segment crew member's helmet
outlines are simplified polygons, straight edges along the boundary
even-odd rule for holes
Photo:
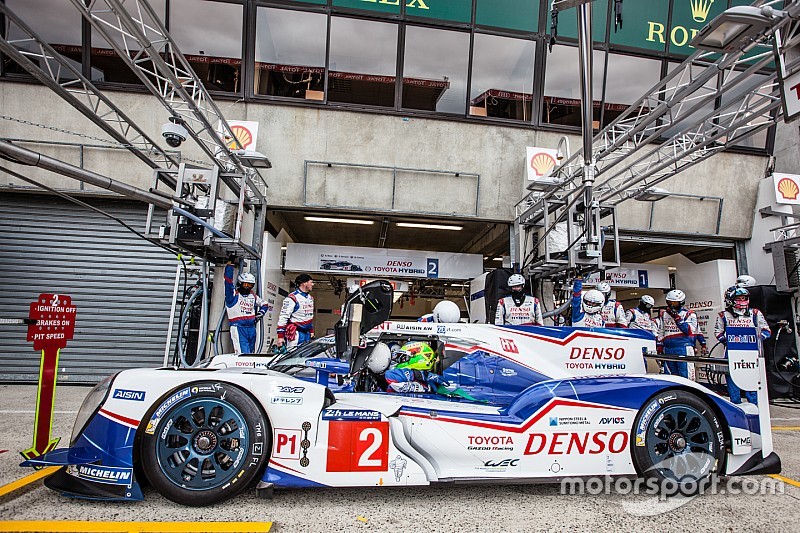
[[[582,301],[583,311],[588,314],[594,314],[600,312],[605,303],[605,296],[598,290],[592,289],[585,292],[582,297]]]
[[[254,275],[250,273],[243,272],[238,275],[237,280],[237,288],[240,292],[244,294],[248,294],[254,288],[256,280]]]
[[[677,309],[680,309],[684,305],[686,297],[685,293],[682,290],[675,289],[668,292],[665,298],[666,300],[667,306]]]
[[[733,286],[726,290],[725,295],[725,300],[726,308],[733,313],[738,315],[742,315],[746,313],[749,307],[749,292],[746,288],[738,286]]]
[[[434,365],[436,358],[436,354],[429,344],[425,342],[415,341],[417,342],[410,342],[401,347],[398,354],[402,354],[408,357],[407,361],[398,365],[397,368],[403,369],[406,368],[412,370],[431,371]]]
[[[522,291],[524,287],[525,283],[525,278],[520,274],[514,274],[509,277],[507,281],[507,285],[512,292]]]
[[[751,276],[747,275],[740,275],[736,281],[736,286],[747,288],[755,286],[757,282],[755,278]]]
[[[370,371],[376,374],[381,374],[389,368],[391,362],[392,354],[390,347],[386,344],[382,342],[378,342],[373,349],[367,362],[367,366]]]
[[[460,310],[457,304],[451,301],[443,300],[436,305],[433,310],[433,317],[435,322],[444,323],[456,323],[460,320],[461,314]]]
[[[640,299],[640,307],[647,309],[649,311],[654,306],[655,302],[654,298],[648,295],[643,295]]]

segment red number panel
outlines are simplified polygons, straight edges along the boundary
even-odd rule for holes
[[[327,465],[327,471],[331,472],[388,471],[389,426],[388,422],[352,421],[331,421],[328,444]]]

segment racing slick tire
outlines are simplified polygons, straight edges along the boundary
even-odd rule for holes
[[[177,503],[189,506],[203,506],[224,501],[237,495],[253,483],[268,460],[271,433],[265,415],[257,404],[242,390],[229,384],[214,382],[197,382],[188,384],[167,394],[151,413],[141,443],[140,455],[142,468],[150,483],[161,495]]]
[[[680,494],[687,495],[694,494],[706,487],[714,473],[722,471],[725,455],[725,444],[723,428],[715,412],[699,397],[683,390],[669,389],[660,392],[649,400],[636,416],[631,441],[633,460],[638,473],[648,480],[655,479],[662,493],[670,495]]]

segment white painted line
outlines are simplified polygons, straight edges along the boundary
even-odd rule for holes
[[[0,414],[35,414],[35,410],[0,410]],[[76,410],[74,411],[54,411],[54,414],[76,414],[79,412]]]

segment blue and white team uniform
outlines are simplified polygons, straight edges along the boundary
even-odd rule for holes
[[[496,312],[495,321],[495,325],[544,325],[540,303],[538,299],[527,294],[518,305],[511,294],[501,299],[499,299]]]
[[[697,316],[695,312],[682,307],[677,314],[676,320],[666,311],[661,309],[658,320],[659,326],[657,339],[659,346],[663,348],[663,353],[667,355],[694,356],[694,348],[699,329]],[[666,366],[671,374],[676,374],[688,379],[688,365],[684,362],[667,361]]]
[[[573,283],[573,294],[571,306],[572,316],[572,326],[577,327],[587,327],[600,328],[605,327],[605,322],[602,315],[602,311],[593,314],[585,313],[582,306],[582,288],[583,284],[581,279],[576,279]]]
[[[225,293],[225,304],[230,326],[230,331],[233,347],[236,354],[245,353],[254,353],[256,348],[256,341],[257,337],[256,328],[257,320],[267,312],[267,303],[253,292],[245,295],[236,290],[233,278],[233,265],[227,265],[224,271]]]
[[[614,299],[609,299],[606,303],[601,311],[604,323],[604,327],[608,328],[615,327],[627,328],[629,322],[626,318],[626,313],[622,304]]]
[[[762,312],[754,308],[750,308],[747,313],[740,315],[734,314],[727,310],[720,312],[716,319],[714,331],[716,338],[724,345],[726,345],[726,359],[727,357],[727,344],[726,329],[729,325],[732,327],[755,327],[759,334],[761,342],[771,337],[771,332],[768,324]],[[733,381],[728,373],[726,377],[728,392],[732,403],[741,404],[741,390]],[[745,391],[745,395],[748,402],[753,404],[757,404],[757,391]]]
[[[654,336],[657,336],[658,330],[657,322],[652,319],[650,312],[643,311],[638,307],[630,309],[626,312],[626,319],[627,327],[631,328],[640,329],[653,333]]]
[[[306,343],[313,338],[314,301],[312,295],[297,289],[284,298],[277,325],[277,336],[286,342],[286,347],[289,348]]]

